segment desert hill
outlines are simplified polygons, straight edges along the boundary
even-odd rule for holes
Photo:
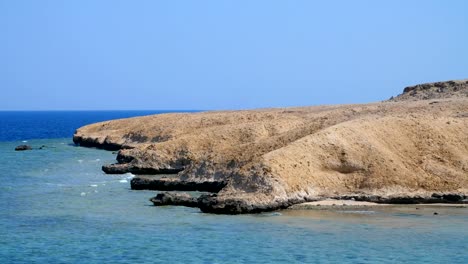
[[[119,151],[116,164],[107,165],[102,168],[107,173],[162,174],[175,174],[171,177],[161,177],[140,176],[132,179],[132,189],[178,190],[197,190],[218,192],[198,198],[198,205],[204,212],[225,213],[249,213],[284,208],[296,203],[327,198],[351,198],[380,202],[455,202],[466,198],[468,191],[468,91],[467,81],[452,81],[443,83],[425,84],[406,88],[402,94],[386,102],[354,105],[321,106],[240,111],[217,111],[197,113],[164,114],[102,122],[86,126],[77,130],[73,138],[75,143],[89,147],[96,147]]]

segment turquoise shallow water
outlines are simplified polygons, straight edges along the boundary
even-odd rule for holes
[[[340,211],[292,210],[256,215],[229,216],[202,214],[197,208],[174,207],[153,207],[148,200],[155,192],[129,190],[130,175],[111,176],[102,173],[100,167],[105,163],[113,162],[115,155],[107,151],[74,147],[68,139],[31,140],[27,143],[35,147],[46,145],[46,149],[21,152],[13,151],[14,147],[23,142],[0,142],[1,171],[0,202],[0,263],[7,263],[468,263],[468,208],[426,208],[416,211],[414,207],[393,207],[370,211]],[[441,214],[436,216],[432,214],[435,210]]]

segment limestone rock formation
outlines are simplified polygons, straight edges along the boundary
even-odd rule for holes
[[[197,202],[202,211],[216,213],[244,213],[265,211],[285,208],[293,204],[327,198],[349,197],[380,202],[414,201],[421,202],[456,202],[466,198],[468,191],[468,104],[466,81],[454,81],[441,84],[437,83],[406,88],[403,94],[387,102],[355,105],[341,105],[241,111],[217,111],[197,113],[172,113],[102,122],[86,126],[77,130],[74,136],[74,142],[81,145],[114,150],[119,149],[116,163],[102,167],[108,173],[162,174],[174,173],[176,177],[137,177],[132,180],[132,189],[184,190],[200,190],[201,186],[217,193],[200,197]],[[434,96],[433,87],[444,88]],[[440,195],[441,199],[434,199],[434,195]],[[460,197],[451,200],[443,197]],[[418,97],[424,91],[427,96]]]

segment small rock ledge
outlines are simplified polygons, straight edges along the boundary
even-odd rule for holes
[[[177,193],[163,192],[165,193],[160,193],[158,194],[154,197],[149,200],[156,206],[174,205],[176,206],[197,207],[198,207],[198,202],[197,198],[193,197],[186,193]]]
[[[184,169],[182,169],[176,168],[172,169],[157,169],[149,167],[141,167],[129,166],[131,165],[124,163],[125,164],[120,164],[116,163],[118,164],[111,164],[102,166],[102,170],[107,174],[121,174],[130,173],[139,175],[144,174],[148,175],[167,174],[176,174]]]
[[[226,186],[226,183],[222,182],[212,181],[201,181],[203,182],[183,181],[164,178],[160,179],[153,179],[138,177],[136,177],[131,180],[131,189],[136,190],[146,190],[169,191],[194,191],[209,192],[216,193]]]
[[[123,148],[128,148],[128,147],[106,140],[100,142],[97,138],[85,137],[77,135],[73,135],[73,141],[76,145],[86,147],[102,149],[111,151],[115,151],[119,150]]]
[[[306,202],[315,201],[314,199],[291,199],[270,203],[264,205],[252,204],[243,200],[231,199],[218,200],[217,194],[210,194],[208,195],[203,195],[198,198],[198,206],[202,212],[206,213],[221,214],[228,214],[232,215],[239,214],[249,214],[265,212],[274,211],[278,210],[285,209],[295,204]]]
[[[406,196],[390,197],[386,197],[371,195],[363,195],[345,196],[331,197],[332,199],[345,200],[350,200],[370,202],[378,203],[393,204],[420,204],[427,203],[425,204],[442,203],[447,203],[462,204],[468,198],[466,195],[457,193],[444,193],[446,194],[438,193],[434,193],[429,196]]]

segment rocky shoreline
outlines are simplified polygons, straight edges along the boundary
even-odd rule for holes
[[[163,178],[156,179],[148,176],[136,176],[131,181],[131,188],[134,190],[149,190],[162,191],[149,200],[156,206],[164,206],[168,205],[179,206],[198,207],[202,212],[220,214],[230,214],[257,213],[285,209],[293,205],[312,202],[318,202],[331,199],[336,200],[338,204],[349,201],[358,202],[367,202],[373,204],[462,204],[468,203],[468,196],[460,193],[435,193],[424,195],[419,194],[414,196],[408,195],[391,196],[367,195],[363,194],[323,197],[305,197],[301,199],[293,199],[263,206],[253,206],[234,199],[225,201],[219,203],[217,199],[217,193],[225,187],[227,183],[209,182],[200,183],[179,181],[175,179]],[[204,194],[197,197],[190,196],[187,191],[209,192],[212,194]]]
[[[255,213],[287,208],[295,204],[332,198],[337,199],[396,204],[437,203],[464,203],[468,193],[468,81],[450,81],[405,88],[404,93],[386,102],[357,105],[346,105],[237,111],[167,114],[108,121],[82,127],[76,131],[73,140],[77,145],[118,151],[117,163],[102,166],[103,172],[110,174],[132,173],[139,175],[131,181],[131,188],[137,190],[147,189],[161,191],[200,191],[213,193],[189,199],[184,195],[163,193],[151,199],[155,205],[183,205],[197,207],[203,212],[226,214]],[[143,175],[173,174],[173,177],[154,177]]]
[[[216,194],[207,194],[197,197],[193,197],[186,193],[182,192],[163,192],[158,194],[149,200],[156,206],[183,206],[200,208],[202,212],[209,213],[224,214],[258,213],[263,212],[274,211],[288,208],[292,206],[297,209],[303,209],[309,206],[319,206],[323,205],[334,206],[344,205],[349,206],[367,206],[390,205],[410,205],[423,204],[427,205],[431,204],[442,205],[464,205],[468,203],[467,196],[458,194],[434,194],[429,197],[416,196],[414,197],[392,197],[388,198],[375,196],[350,196],[329,198],[317,200],[293,200],[278,204],[261,207],[252,207],[235,200],[225,202],[217,205]]]

